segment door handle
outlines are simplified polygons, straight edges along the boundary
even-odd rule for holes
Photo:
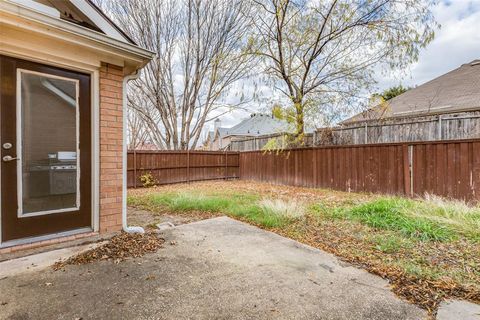
[[[2,159],[4,162],[9,162],[15,160],[19,160],[19,158],[17,157],[13,157],[9,155],[4,156]]]

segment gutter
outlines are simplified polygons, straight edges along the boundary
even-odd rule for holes
[[[123,128],[123,137],[122,160],[123,161],[122,168],[122,176],[123,180],[122,185],[122,228],[124,232],[131,233],[144,233],[145,231],[142,227],[134,226],[128,226],[127,221],[127,115],[127,84],[130,80],[134,80],[139,78],[140,74],[140,70],[136,70],[133,74],[125,76],[123,80],[122,87],[122,100],[123,108],[122,106]]]

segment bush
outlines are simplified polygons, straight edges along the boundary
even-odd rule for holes
[[[142,183],[143,187],[152,187],[157,185],[158,183],[158,182],[152,174],[151,171],[140,176],[140,180]]]

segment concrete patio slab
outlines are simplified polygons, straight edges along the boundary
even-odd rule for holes
[[[426,319],[425,311],[398,298],[389,290],[388,283],[384,280],[340,261],[331,255],[277,235],[228,218],[222,217],[176,227],[163,232],[166,242],[165,247],[154,254],[116,264],[104,261],[82,266],[68,266],[65,271],[54,272],[50,269],[0,279],[0,319],[7,319],[255,319]]]
[[[437,320],[480,320],[480,305],[475,304],[467,301],[455,300],[446,301],[440,305],[437,315]]]
[[[97,242],[95,243],[87,244],[63,248],[39,253],[27,256],[4,261],[0,262],[0,279],[17,275],[28,272],[39,271],[48,267],[59,260],[63,260],[87,250],[94,248],[105,242]]]

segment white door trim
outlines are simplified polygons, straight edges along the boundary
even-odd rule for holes
[[[16,157],[20,159],[16,162],[17,168],[17,218],[23,218],[58,213],[69,212],[79,210],[81,197],[80,194],[80,180],[81,164],[80,160],[81,156],[80,149],[80,134],[79,99],[79,80],[66,77],[63,77],[41,72],[18,68],[16,72],[17,79],[16,84]],[[76,141],[76,202],[75,207],[41,211],[29,213],[24,213],[23,210],[23,156],[22,111],[23,111],[21,90],[22,80],[22,74],[32,74],[46,77],[47,78],[59,79],[75,83],[76,91],[75,105]]]

